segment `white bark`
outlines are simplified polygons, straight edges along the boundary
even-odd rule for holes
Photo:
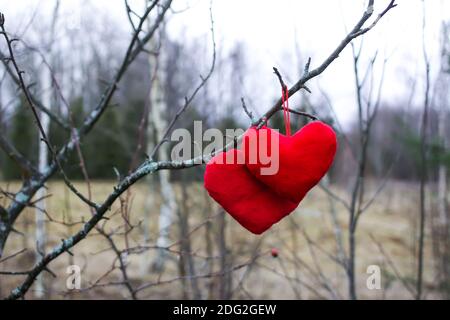
[[[36,260],[39,261],[45,253],[46,239],[45,216],[46,202],[45,197],[47,193],[45,188],[40,188],[36,194],[36,199],[43,199],[36,203],[36,211],[35,218],[36,228],[35,232],[36,242]],[[52,81],[50,71],[45,67],[41,74],[42,75],[41,84],[42,82],[43,92],[42,101],[47,108],[51,107],[52,94],[51,87]],[[45,142],[40,139],[44,138],[39,134],[39,151],[38,169],[41,173],[45,171],[48,165],[48,148]],[[45,289],[42,273],[36,280],[36,285],[35,296],[38,298],[43,298]],[[40,121],[46,136],[48,136],[50,121],[48,115],[41,111],[40,116]]]
[[[157,240],[157,246],[164,247],[168,246],[170,242],[169,234],[171,225],[176,213],[177,208],[174,191],[170,182],[170,171],[166,170],[162,170],[158,172],[162,202],[160,207],[159,226],[159,234]],[[161,72],[157,71],[155,82],[152,87],[150,95],[151,101],[151,110],[149,116],[156,135],[156,141],[163,139],[163,132],[167,125],[167,123],[162,115],[166,107],[164,102],[163,91],[161,84]],[[163,161],[168,160],[167,151],[168,144],[164,143],[158,151],[158,160]],[[155,266],[158,268],[162,268],[165,261],[165,250],[160,250],[157,260],[155,262]]]
[[[164,96],[162,64],[161,54],[157,55],[149,55],[149,62],[153,80],[150,92],[150,111],[148,117],[148,126],[151,131],[150,138],[157,142],[163,139],[164,132],[167,126],[167,122],[163,115],[166,111],[167,107],[165,103]],[[157,172],[159,180],[161,197],[161,202],[158,229],[158,236],[156,244],[161,247],[167,247],[170,243],[170,227],[176,215],[177,206],[174,191],[170,182],[170,170],[162,170]],[[155,269],[163,269],[166,257],[166,250],[160,250],[154,264]],[[159,148],[157,154],[158,160],[163,161],[168,160],[168,144],[164,143]],[[150,154],[154,146],[152,141],[148,146],[148,153]],[[163,51],[160,49],[160,53]]]
[[[35,232],[36,242],[36,260],[39,261],[45,253],[46,241],[46,230],[45,222],[46,218],[45,214],[46,206],[46,200],[45,198],[47,194],[46,189],[43,187],[36,192],[36,199],[43,199],[36,204],[36,214],[35,218],[36,228]],[[52,72],[44,63],[41,75],[41,79],[42,101],[45,107],[51,109],[52,103],[52,87],[53,83]],[[53,44],[55,37],[55,31],[60,1],[56,0],[53,12],[50,34],[47,40],[48,50],[48,54],[47,56],[51,65],[53,58]],[[38,168],[39,172],[44,172],[48,166],[48,147],[44,141],[41,141],[44,137],[39,133]],[[42,273],[36,278],[36,285],[35,296],[38,298],[42,298],[45,293],[45,287]],[[48,138],[50,126],[50,119],[46,113],[40,112],[39,118],[46,137]]]

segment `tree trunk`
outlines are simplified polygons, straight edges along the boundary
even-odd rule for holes
[[[196,268],[194,258],[192,254],[192,249],[191,238],[189,232],[189,213],[188,198],[186,178],[186,174],[183,174],[182,192],[182,196],[183,212],[179,211],[180,213],[180,224],[182,240],[182,249],[186,256],[186,261],[187,269],[189,273],[192,295],[195,300],[201,300],[201,292],[199,286],[198,280],[196,277]]]
[[[231,259],[230,251],[227,246],[226,233],[227,226],[225,214],[225,210],[221,210],[219,218],[218,242],[220,259],[219,285],[219,299],[223,300],[227,300],[231,298],[232,279],[232,275],[230,271]]]
[[[425,74],[426,78],[425,83],[425,90],[423,111],[422,118],[420,137],[420,194],[419,228],[418,251],[418,258],[416,292],[416,300],[422,300],[424,263],[424,250],[426,215],[426,200],[427,168],[427,145],[428,123],[430,95],[430,64],[427,53],[425,44],[425,40],[423,40],[423,51],[425,66]],[[422,31],[425,35],[425,3],[423,3],[423,29]]]
[[[163,115],[166,111],[167,107],[164,99],[163,74],[161,67],[163,62],[160,54],[150,54],[149,59],[150,68],[155,73],[150,75],[153,80],[150,92],[150,111],[148,117],[148,125],[152,130],[154,134],[154,141],[160,141],[163,139],[164,131],[167,126],[167,122]],[[157,246],[162,247],[167,247],[170,242],[170,227],[176,215],[177,207],[174,191],[170,182],[170,171],[166,170],[157,171],[158,173],[161,195],[161,200]],[[166,258],[166,250],[160,249],[152,267],[156,270],[162,270],[164,266]],[[158,160],[163,161],[168,160],[168,143],[163,143],[159,148],[157,152]],[[148,150],[150,154],[153,150]]]
[[[439,166],[438,177],[438,208],[440,223],[443,225],[448,226],[447,207],[447,174],[448,176],[447,168],[445,164],[441,163]],[[447,145],[446,136],[446,131],[447,109],[447,105],[444,101],[440,109],[439,120],[438,125],[439,137],[441,140],[443,150],[446,150]]]
[[[35,219],[36,223],[36,229],[35,233],[36,241],[36,260],[40,261],[45,254],[46,248],[46,218],[45,214],[46,206],[46,199],[47,193],[45,187],[41,187],[36,194],[36,199],[43,199],[36,203],[36,215]],[[53,85],[52,70],[46,65],[44,65],[41,75],[42,91],[42,101],[45,107],[52,109],[52,89]],[[55,36],[55,29],[58,16],[59,6],[60,2],[57,0],[53,12],[52,20],[49,37],[47,41],[49,50],[48,57],[49,64],[51,65],[53,60],[53,44]],[[41,133],[39,136],[39,148],[38,171],[41,173],[45,171],[49,165],[48,160],[48,147],[46,143],[40,139],[44,138]],[[44,283],[44,277],[41,273],[36,280],[36,287],[35,294],[36,298],[41,298],[45,295],[46,289]],[[40,112],[39,118],[43,130],[46,136],[49,137],[50,121],[49,117],[45,112]]]
[[[46,200],[45,198],[47,194],[46,189],[43,187],[36,192],[36,199],[43,199],[36,203],[35,221],[36,225],[35,235],[36,239],[36,261],[38,261],[45,255],[46,239],[45,220]],[[43,95],[42,100],[47,109],[51,106],[51,102],[52,98],[51,93],[51,75],[49,70],[46,67],[42,72]],[[39,155],[38,168],[39,172],[44,172],[48,165],[48,148],[45,142],[40,139],[44,138],[39,134]],[[41,298],[44,296],[45,290],[43,274],[40,274],[36,281],[36,287],[35,294],[36,298]],[[44,112],[40,112],[40,121],[46,136],[48,136],[50,121],[49,117]]]

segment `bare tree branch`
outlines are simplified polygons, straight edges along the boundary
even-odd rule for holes
[[[127,176],[115,187],[113,191],[100,206],[95,209],[95,214],[86,222],[81,230],[64,240],[47,254],[30,271],[22,284],[13,290],[8,298],[13,299],[23,297],[33,283],[35,279],[42,271],[46,270],[49,263],[87,237],[89,233],[103,217],[117,199],[131,186],[145,176],[160,170],[173,170],[193,167],[205,162],[209,157],[202,156],[183,161],[155,161],[151,159],[146,160],[142,165]],[[154,27],[141,41],[136,40],[143,24],[137,27],[137,31],[132,40],[122,65],[112,83],[105,93],[99,104],[87,119],[79,131],[81,135],[87,133],[93,126],[107,106],[118,83],[129,64],[133,61],[143,44],[150,39],[164,15],[160,13]],[[364,34],[375,26],[381,16],[368,28],[362,29],[367,20],[373,15],[373,0],[369,4],[361,19],[327,59],[316,69],[309,71],[309,62],[305,68],[305,73],[302,77],[289,91],[289,97],[304,87],[306,82],[322,73],[339,55],[346,46],[355,38]],[[281,99],[279,99],[272,108],[268,111],[258,120],[258,124],[266,121],[281,108]],[[66,151],[73,148],[73,138],[59,154],[62,158]],[[248,263],[232,267],[228,272],[245,267]],[[41,185],[52,174],[50,173],[40,180]],[[153,285],[149,284],[136,289],[137,292]],[[393,0],[390,7],[386,8],[383,15],[393,7]],[[215,275],[213,274],[195,276],[198,277],[210,277]],[[162,11],[168,10],[169,1]],[[226,146],[223,150],[234,144],[234,141]],[[191,97],[195,97],[196,92],[202,87],[199,87]],[[168,283],[176,280],[167,280],[162,283]],[[34,192],[31,188],[27,197]],[[191,102],[188,98],[186,105]]]

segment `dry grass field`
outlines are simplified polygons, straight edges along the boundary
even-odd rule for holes
[[[228,214],[225,218],[226,224],[225,237],[232,278],[232,298],[255,299],[313,299],[348,298],[345,272],[333,259],[337,250],[329,197],[317,186],[292,214],[274,226],[262,236],[252,235],[235,222]],[[356,268],[358,294],[361,299],[408,299],[413,298],[404,285],[413,285],[415,270],[414,246],[415,224],[417,220],[418,186],[397,182],[389,182],[374,203],[361,218],[357,233],[357,253]],[[61,299],[100,299],[129,298],[129,293],[121,283],[121,272],[117,269],[104,276],[113,264],[118,264],[107,240],[95,231],[72,250],[74,256],[65,253],[50,265],[50,269],[57,277],[45,274],[48,290],[46,297]],[[181,185],[176,185],[180,212],[188,212],[191,247],[198,282],[203,298],[217,298],[220,257],[217,237],[220,226],[219,222],[220,210],[206,194],[200,182],[187,185],[187,201],[181,199]],[[147,286],[137,293],[140,299],[170,299],[183,298],[183,281],[190,277],[180,279],[179,268],[178,222],[176,216],[171,233],[173,241],[164,270],[156,272],[148,265],[154,259],[158,250],[150,249],[143,253],[126,255],[130,282],[134,287]],[[157,205],[148,208],[147,200],[151,191],[144,182],[130,188],[128,207],[130,225],[136,225],[128,235],[127,244],[124,240],[124,221],[121,217],[120,203],[116,203],[108,215],[110,219],[101,221],[107,230],[116,230],[115,241],[119,249],[143,245],[142,226],[145,209],[150,211],[149,227],[151,236],[148,245],[155,245],[158,217]],[[0,271],[19,271],[31,268],[34,260],[34,209],[29,208],[20,217],[15,226],[19,232],[12,235],[8,242],[5,257],[24,248],[29,248],[25,253],[0,264]],[[53,220],[78,222],[89,218],[90,210],[70,193],[62,182],[49,183],[48,213]],[[81,223],[68,226],[55,222],[47,222],[49,248],[80,228]],[[430,240],[427,236],[425,267],[425,298],[438,298],[434,282]],[[70,291],[66,290],[67,266],[77,263],[81,268],[81,291]],[[366,288],[367,267],[374,264],[380,266],[382,273],[381,290],[370,290]],[[103,200],[112,190],[114,182],[93,182],[92,187],[93,199]],[[4,276],[0,277],[0,292],[3,297],[22,280],[23,276]],[[348,214],[340,204],[334,203],[338,221],[342,229],[345,248]],[[19,183],[2,183],[2,188],[13,191],[18,189]],[[86,194],[86,185],[80,182],[75,185]],[[270,252],[273,247],[280,253],[277,258],[272,257]],[[372,194],[376,185],[369,182],[368,195]],[[333,188],[338,193],[345,195],[345,190]],[[33,290],[29,291],[27,298],[33,298]]]

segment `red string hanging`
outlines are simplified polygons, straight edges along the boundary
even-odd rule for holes
[[[282,105],[284,118],[285,126],[285,132],[287,136],[291,136],[290,117],[289,106],[288,102],[289,96],[289,92],[287,86],[283,86],[282,89]]]

